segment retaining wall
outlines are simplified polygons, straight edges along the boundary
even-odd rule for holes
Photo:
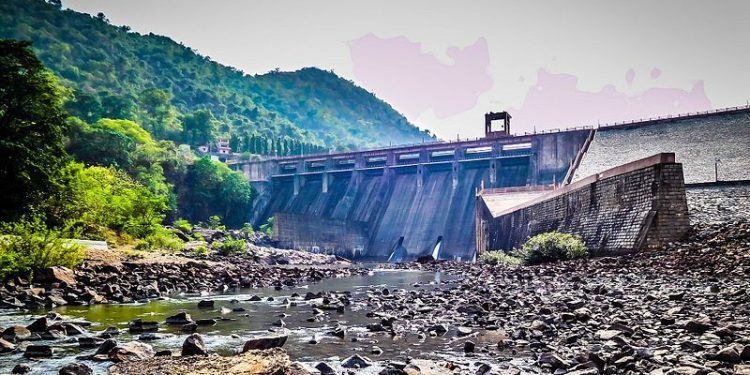
[[[689,227],[688,213],[682,165],[674,162],[674,154],[659,154],[584,179],[511,209],[492,215],[484,203],[481,195],[477,197],[477,241],[479,250],[509,250],[520,247],[530,236],[555,230],[582,236],[593,255],[631,252],[651,247],[657,247],[679,239],[686,233]]]

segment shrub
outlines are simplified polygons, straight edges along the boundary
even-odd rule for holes
[[[200,245],[193,249],[193,253],[196,255],[200,256],[204,256],[208,255],[209,252],[206,246]]]
[[[23,274],[32,275],[37,271],[48,267],[59,266],[75,268],[84,260],[84,252],[82,247],[66,238],[66,235],[71,236],[75,234],[66,229],[56,229],[48,228],[40,219],[36,218],[32,220],[1,224],[0,229],[1,236],[0,241],[0,277],[4,278],[9,276]]]
[[[137,241],[135,247],[140,250],[160,250],[179,251],[184,248],[184,244],[175,233],[162,227],[159,227],[150,234],[145,237],[144,239]]]
[[[244,240],[229,240],[229,239],[222,242],[215,242],[213,246],[217,251],[219,255],[225,256],[239,254],[245,252],[245,247],[246,245]]]
[[[250,235],[254,234],[254,230],[251,224],[247,223],[245,223],[242,229],[242,230],[245,234]]]
[[[221,216],[214,215],[209,217],[208,222],[207,224],[208,228],[218,230],[226,230],[226,226],[222,224],[221,220]]]
[[[514,254],[522,259],[525,264],[537,264],[585,257],[588,256],[588,251],[581,237],[555,231],[536,235],[532,237]]]
[[[259,229],[261,232],[265,233],[269,236],[273,236],[274,217],[269,217],[265,224],[262,224]]]
[[[502,251],[488,251],[481,254],[479,258],[479,261],[484,264],[493,265],[497,265],[514,266],[519,265],[523,262],[521,259],[513,256]]]
[[[173,222],[173,226],[178,229],[185,233],[190,234],[188,233],[192,232],[193,227],[190,223],[190,222],[184,219],[178,219]]]

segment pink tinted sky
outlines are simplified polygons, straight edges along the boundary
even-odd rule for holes
[[[330,70],[376,93],[418,126],[445,138],[481,136],[484,112],[511,110],[514,130],[540,129],[624,120],[745,104],[750,97],[750,43],[744,43],[742,37],[750,34],[750,0],[639,0],[617,1],[588,0],[542,1],[486,0],[458,1],[444,0],[369,1],[365,0],[253,1],[223,0],[63,0],[63,6],[92,14],[103,12],[114,25],[129,25],[134,31],[168,36],[225,65],[233,66],[249,74],[261,74],[275,69],[294,70],[309,66]]]
[[[411,118],[416,118],[428,109],[432,109],[437,117],[444,118],[469,110],[477,105],[478,96],[492,88],[493,82],[488,72],[489,60],[488,44],[484,38],[478,39],[474,44],[463,48],[449,47],[445,52],[451,61],[447,64],[442,62],[432,54],[423,52],[420,44],[410,41],[404,37],[381,39],[372,34],[368,34],[350,43],[354,74],[361,83],[370,90],[394,103]]]
[[[461,48],[453,46],[446,50],[449,61],[445,62],[424,51],[420,43],[409,41],[406,37],[379,38],[371,33],[350,42],[350,48],[354,74],[358,81],[381,97],[395,104],[409,119],[416,119],[430,109],[438,119],[444,119],[470,110],[476,106],[480,96],[494,87],[489,70],[489,52],[486,40],[482,37],[472,45]],[[662,87],[653,82],[642,84],[646,89],[640,92],[628,93],[619,91],[614,84],[607,84],[595,91],[588,91],[579,87],[578,78],[572,74],[552,73],[540,67],[535,82],[531,82],[520,106],[507,108],[513,116],[513,130],[519,132],[604,123],[707,110],[712,108],[702,80],[693,81],[689,89]],[[630,88],[637,79],[636,71],[632,67],[624,73],[624,83]],[[649,81],[656,80],[661,74],[661,69],[653,68],[649,74]]]

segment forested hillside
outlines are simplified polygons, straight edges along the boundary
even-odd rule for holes
[[[343,149],[419,141],[429,135],[420,131],[384,102],[365,90],[329,72],[314,68],[308,68],[293,72],[275,72],[252,76],[218,63],[164,36],[137,34],[128,28],[110,25],[104,15],[93,16],[61,9],[59,5],[37,0],[8,0],[0,2],[0,38],[33,41],[32,47],[43,63],[59,77],[63,85],[70,88],[72,97],[66,106],[67,111],[90,123],[106,118],[128,119],[138,122],[156,138],[197,145],[219,136],[230,137],[235,151],[274,154],[285,154],[318,151],[325,147]]]

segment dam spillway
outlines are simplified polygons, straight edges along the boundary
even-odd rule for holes
[[[437,240],[441,238],[440,258],[445,259],[471,259],[475,254],[474,225],[474,200],[477,189],[556,184],[563,180],[572,162],[591,133],[589,128],[554,133],[501,137],[446,143],[432,143],[335,154],[277,158],[234,165],[235,169],[243,171],[259,192],[253,211],[252,223],[257,226],[278,213],[276,227],[282,229],[273,236],[284,246],[314,251],[326,251],[357,258],[386,260],[401,237],[406,259],[432,254]],[[338,241],[323,233],[339,232]]]
[[[404,260],[431,255],[438,238],[442,237],[440,259],[472,259],[476,253],[475,198],[478,190],[526,187],[537,190],[578,181],[590,175],[658,153],[675,153],[677,162],[684,164],[685,183],[706,183],[715,180],[750,180],[750,107],[737,107],[701,113],[624,123],[594,128],[581,128],[549,133],[514,136],[507,134],[498,135],[486,126],[487,137],[471,141],[441,142],[350,152],[264,159],[231,164],[232,168],[244,172],[258,192],[250,220],[256,226],[275,216],[282,222],[275,223],[275,237],[283,247],[332,253],[363,259],[387,260],[397,247]]]

